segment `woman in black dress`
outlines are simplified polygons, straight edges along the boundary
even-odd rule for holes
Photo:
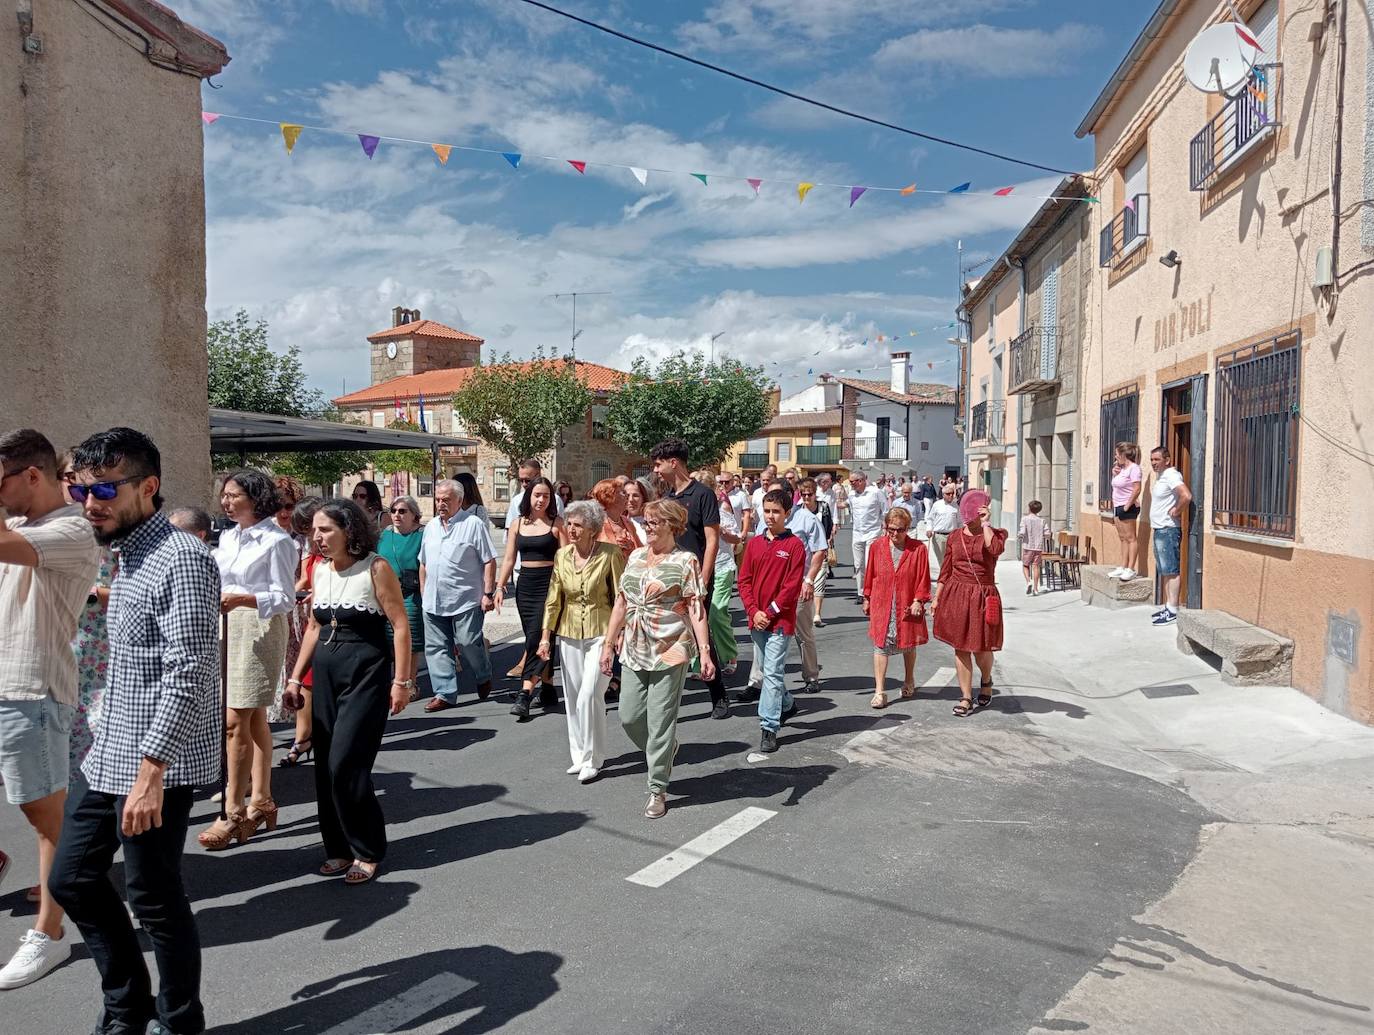
[[[385,821],[373,787],[371,773],[389,714],[398,714],[409,703],[413,682],[409,625],[399,582],[389,563],[375,553],[377,529],[367,512],[350,500],[334,499],[322,504],[313,517],[312,536],[322,558],[314,569],[311,617],[289,686],[299,687],[306,671],[313,670],[313,738],[319,823],[327,857],[318,872],[326,877],[344,874],[346,884],[362,884],[374,878],[386,849]]]

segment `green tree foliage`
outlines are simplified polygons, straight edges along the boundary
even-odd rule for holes
[[[633,363],[631,378],[610,399],[607,422],[612,437],[626,448],[646,455],[657,443],[674,436],[684,438],[690,446],[691,466],[717,465],[735,443],[755,435],[771,418],[767,394],[769,382],[761,367],[750,367],[730,359],[709,364],[701,352],[678,351],[664,358],[655,369],[643,356]]]
[[[294,452],[261,456],[258,463],[269,468],[273,473],[295,477],[306,486],[318,488],[327,493],[332,485],[349,475],[360,474],[374,464],[374,453],[366,451],[342,450],[318,452]],[[315,418],[343,423],[347,421],[346,415],[329,405],[324,411],[310,415]]]
[[[574,364],[539,351],[531,361],[515,363],[507,352],[496,364],[480,366],[453,397],[453,410],[468,432],[505,454],[512,467],[524,459],[542,455],[554,447],[560,430],[584,419],[594,397],[590,389],[578,378]]]
[[[399,449],[377,451],[372,454],[374,467],[383,474],[407,473],[418,478],[429,478],[432,472],[432,453],[428,450]],[[396,419],[388,426],[392,429],[418,432],[422,430],[418,424],[402,419]]]

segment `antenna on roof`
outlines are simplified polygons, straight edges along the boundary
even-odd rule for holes
[[[570,292],[556,293],[548,297],[559,299],[570,296],[573,301],[572,314],[571,358],[576,361],[576,342],[581,333],[577,326],[577,298],[582,295],[610,295],[611,291],[574,291]]]
[[[1189,46],[1184,62],[1184,73],[1191,85],[1204,92],[1220,94],[1233,99],[1247,84],[1261,50],[1255,37],[1244,24],[1237,21],[1220,23],[1203,30]]]

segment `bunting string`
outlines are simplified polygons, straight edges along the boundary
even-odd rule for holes
[[[852,208],[861,197],[871,192],[891,193],[903,197],[934,195],[977,197],[1011,197],[1015,186],[1004,186],[993,190],[974,191],[970,180],[948,188],[920,187],[916,182],[903,185],[843,184],[780,176],[758,177],[726,173],[682,170],[504,151],[492,148],[374,133],[224,113],[201,112],[202,123],[207,127],[224,120],[275,126],[279,128],[288,156],[292,155],[304,132],[352,136],[358,141],[365,156],[373,160],[381,142],[429,147],[441,166],[446,166],[453,151],[502,157],[514,170],[520,170],[522,160],[530,159],[570,166],[580,175],[585,175],[588,167],[628,171],[641,186],[647,186],[649,174],[696,178],[705,188],[717,181],[745,183],[758,197],[765,184],[785,184],[796,191],[800,203],[804,203],[812,190],[842,190],[848,193],[848,207]],[[1070,202],[1100,203],[1098,197],[1070,195],[1018,195],[1033,200],[1059,200]]]

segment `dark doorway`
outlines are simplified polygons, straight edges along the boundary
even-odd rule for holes
[[[1163,390],[1161,418],[1161,441],[1171,453],[1173,466],[1178,469],[1193,498],[1193,502],[1181,512],[1180,575],[1179,599],[1190,609],[1202,608],[1202,587],[1203,523],[1200,518],[1205,492],[1206,374],[1178,383],[1166,385]]]

